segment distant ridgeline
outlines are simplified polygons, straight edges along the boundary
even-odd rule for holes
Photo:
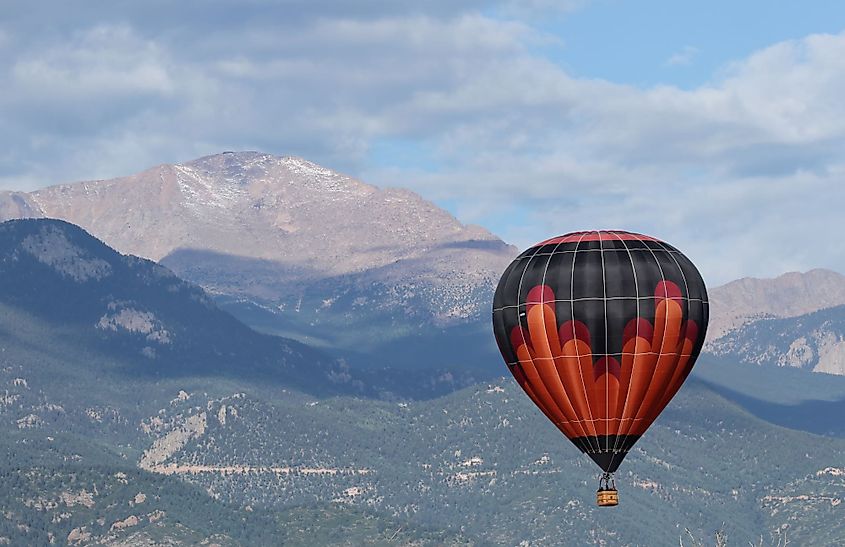
[[[826,270],[813,270],[804,274],[794,273],[786,274],[775,279],[743,279],[711,290],[711,300],[714,332],[704,350],[724,360],[766,366],[790,367],[839,375],[845,374],[845,276]]]
[[[0,305],[4,308],[3,334],[18,342],[25,338],[29,349],[58,356],[95,354],[99,357],[87,363],[85,373],[150,377],[205,375],[245,379],[254,378],[316,392],[338,392],[337,383],[327,379],[341,371],[333,360],[297,342],[257,333],[218,308],[202,289],[180,279],[167,269],[149,260],[119,254],[74,225],[59,220],[31,219],[10,221],[0,224]],[[101,365],[102,371],[89,370]]]

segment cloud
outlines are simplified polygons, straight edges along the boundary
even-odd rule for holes
[[[443,19],[443,13],[417,14],[411,11],[400,17],[352,18],[312,17],[306,25],[277,28],[267,23],[224,26],[217,32],[203,32],[192,26],[177,33],[165,26],[155,32],[127,23],[102,23],[80,29],[71,28],[61,39],[40,41],[22,49],[0,75],[5,92],[0,101],[3,111],[1,144],[15,151],[6,162],[0,159],[0,171],[12,185],[15,178],[44,183],[78,178],[105,177],[144,167],[142,162],[177,161],[222,149],[259,148],[281,153],[296,153],[348,169],[360,165],[373,135],[404,130],[423,132],[434,129],[410,112],[404,121],[387,112],[419,95],[453,85],[472,69],[472,65],[523,50],[530,28],[517,22],[493,20],[470,11]],[[106,157],[89,162],[102,149]],[[122,154],[117,148],[122,142],[129,146]],[[23,159],[46,156],[29,164]],[[33,163],[44,164],[33,173]],[[112,164],[113,156],[125,159]]]
[[[665,65],[670,66],[686,66],[691,64],[696,56],[699,52],[698,48],[691,46],[685,46],[682,50],[673,54],[666,60]]]
[[[744,275],[769,275],[821,266],[845,270],[845,257],[838,233],[842,223],[838,209],[845,195],[842,183],[845,162],[839,153],[845,143],[844,106],[834,98],[845,81],[845,35],[821,35],[771,46],[728,68],[722,79],[690,91],[665,86],[645,89],[574,78],[532,59],[515,59],[506,69],[514,78],[488,74],[438,97],[439,108],[456,107],[464,116],[472,104],[482,104],[499,115],[479,122],[459,121],[439,139],[455,167],[440,173],[420,172],[404,176],[445,202],[454,203],[464,219],[498,227],[504,237],[523,247],[549,234],[591,227],[619,227],[656,234],[691,252],[713,284]],[[372,173],[372,179],[385,181],[399,179],[401,172]],[[507,82],[491,94],[481,91],[493,81]],[[463,162],[454,158],[465,153]]]
[[[724,68],[710,83],[688,91],[667,85],[643,88],[608,81],[573,77],[534,46],[560,39],[537,29],[535,14],[577,8],[575,3],[451,1],[425,3],[370,1],[352,4],[316,1],[154,2],[56,3],[52,10],[12,8],[0,29],[0,86],[0,187],[24,189],[62,181],[118,176],[162,162],[181,161],[227,149],[258,149],[281,154],[297,154],[383,185],[410,187],[449,206],[466,221],[482,223],[518,245],[527,245],[550,234],[589,227],[620,227],[654,233],[687,250],[714,283],[747,274],[763,275],[821,266],[845,270],[844,248],[828,225],[841,223],[836,205],[843,202],[845,107],[839,98],[845,83],[845,35],[818,35],[772,45]],[[412,162],[372,154],[399,141],[426,155],[424,161]]]

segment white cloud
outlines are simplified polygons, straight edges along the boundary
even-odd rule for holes
[[[46,94],[51,100],[60,92],[62,97],[68,97],[73,100],[85,96],[89,96],[156,93],[167,94],[173,91],[173,82],[165,65],[164,53],[152,42],[140,39],[127,26],[99,26],[75,36],[71,42],[55,46],[32,57],[25,56],[15,62],[12,68],[12,83],[31,98],[33,94]]]
[[[524,246],[552,233],[592,227],[620,227],[654,233],[690,251],[712,283],[722,282],[743,275],[772,275],[788,270],[823,266],[845,269],[845,248],[838,235],[843,226],[838,207],[845,202],[845,160],[838,153],[845,144],[845,107],[834,98],[845,83],[845,36],[820,36],[774,45],[731,67],[724,79],[690,92],[667,86],[644,90],[603,82],[571,79],[553,67],[527,71],[536,75],[528,79],[516,63],[503,70],[497,79],[508,83],[485,95],[477,79],[437,98],[440,105],[458,105],[485,104],[491,112],[501,109],[494,120],[460,123],[441,138],[447,150],[466,155],[453,170],[433,174],[420,172],[407,177],[443,201],[469,203],[457,206],[467,220],[501,224],[503,237]],[[388,182],[399,174],[372,172],[372,178]],[[481,82],[496,81],[497,76],[487,74]],[[507,70],[519,77],[505,79]]]
[[[696,56],[699,52],[698,48],[688,45],[672,55],[666,60],[665,64],[668,66],[686,66],[691,64]]]
[[[4,48],[20,48],[0,64],[0,147],[0,185],[23,188],[66,180],[123,175],[157,163],[184,160],[230,148],[299,154],[380,184],[412,187],[426,196],[452,204],[466,221],[482,222],[520,246],[554,233],[589,227],[610,226],[652,232],[689,251],[712,281],[821,266],[845,269],[845,253],[830,225],[842,226],[837,205],[843,202],[845,107],[838,97],[845,86],[845,35],[820,35],[774,45],[724,69],[718,80],[689,91],[665,85],[644,89],[607,81],[575,78],[531,46],[558,38],[540,33],[528,18],[516,20],[519,9],[548,9],[547,3],[438,3],[425,12],[418,5],[373,2],[354,13],[336,12],[319,3],[276,3],[274,9],[288,8],[292,17],[261,17],[263,2],[249,3],[226,19],[219,3],[207,14],[185,3],[195,16],[160,21],[153,18],[108,16],[92,26],[87,22],[25,40],[6,40]],[[426,168],[372,162],[368,154],[379,142],[411,142],[426,150]]]

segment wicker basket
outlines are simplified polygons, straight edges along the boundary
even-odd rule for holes
[[[597,491],[597,502],[598,506],[603,507],[607,507],[614,506],[618,505],[618,491],[615,489],[601,489]]]

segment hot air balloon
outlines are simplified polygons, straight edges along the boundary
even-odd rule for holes
[[[507,366],[527,395],[564,435],[602,469],[597,498],[599,506],[618,505],[618,496],[613,475],[630,450],[670,401],[689,374],[702,347],[708,320],[708,305],[705,284],[693,263],[675,248],[655,238],[630,232],[601,230],[570,233],[538,243],[519,255],[504,272],[495,294],[493,308],[493,331]]]

